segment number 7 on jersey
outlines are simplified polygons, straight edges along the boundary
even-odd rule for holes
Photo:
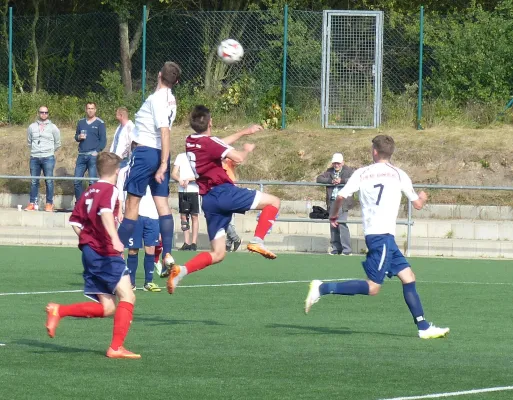
[[[378,184],[374,185],[374,188],[378,188],[379,186],[379,192],[378,197],[376,203],[376,205],[379,205],[381,198],[384,187],[384,185],[382,184]]]

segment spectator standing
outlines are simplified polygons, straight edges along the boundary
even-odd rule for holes
[[[345,165],[342,153],[334,153],[331,161],[332,166],[323,173],[317,177],[317,183],[332,184],[326,187],[326,202],[329,213],[337,197],[339,191],[352,175],[355,170]],[[330,225],[331,241],[331,246],[330,255],[351,255],[352,251],[350,237],[350,233],[346,223],[340,222],[337,227]],[[348,211],[353,207],[354,201],[353,197],[349,196],[339,210],[338,221],[347,221],[348,215]]]
[[[51,122],[47,106],[40,106],[38,110],[38,115],[37,120],[28,127],[27,134],[27,142],[30,149],[30,172],[31,176],[40,176],[42,170],[44,177],[53,177],[55,162],[55,152],[61,145],[60,132],[56,125]],[[25,211],[34,211],[38,200],[39,184],[39,179],[32,179],[31,184],[29,205],[25,208]],[[54,210],[53,200],[54,194],[54,181],[50,179],[45,180],[46,188],[46,200],[45,211],[50,212]]]
[[[87,170],[90,178],[97,178],[97,173],[96,164],[98,153],[102,151],[106,145],[106,129],[104,121],[96,116],[96,105],[93,101],[86,104],[86,117],[78,121],[76,130],[75,139],[79,144],[74,176],[78,178],[84,177]],[[78,201],[84,191],[82,181],[74,180],[74,188],[76,201]],[[91,180],[89,183],[90,185],[95,182]]]
[[[118,126],[115,132],[112,143],[110,147],[110,152],[117,154],[122,159],[121,164],[121,168],[124,168],[128,163],[133,137],[132,133],[135,127],[134,123],[129,118],[129,114],[127,108],[123,107],[119,107],[116,111],[116,118],[120,124]]]
[[[180,153],[176,157],[172,171],[171,177],[179,183],[178,189],[179,191],[179,210],[181,221],[181,228],[184,233],[184,243],[180,250],[186,250],[197,251],[197,240],[199,228],[199,188],[195,180],[195,175],[188,159],[186,153]],[[190,230],[192,224],[192,242],[191,240]],[[189,216],[191,221],[189,225]]]

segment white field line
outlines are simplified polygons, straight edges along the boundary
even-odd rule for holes
[[[412,400],[431,399],[453,397],[467,395],[479,394],[483,393],[496,392],[508,391],[513,390],[513,386],[505,386],[503,387],[497,387],[478,389],[474,389],[465,391],[449,392],[432,394],[415,396],[407,397],[400,397],[384,399],[379,400]]]
[[[287,284],[308,283],[312,280],[289,280],[287,281],[277,281],[255,282],[230,283],[216,284],[209,284],[187,285],[180,286],[180,288],[198,288],[221,287],[246,286],[271,285]],[[447,284],[470,285],[502,285],[513,286],[513,283],[503,282],[484,282],[462,281],[417,281],[418,283],[429,284]],[[0,292],[0,296],[27,295],[55,294],[68,293],[80,293],[84,291],[80,289],[78,290],[65,290],[43,291],[21,292]],[[336,281],[345,281],[359,278],[338,278],[336,279],[320,279],[325,282]],[[393,282],[399,282],[398,280]]]

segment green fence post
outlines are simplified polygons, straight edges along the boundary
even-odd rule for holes
[[[141,76],[142,82],[142,103],[144,103],[145,99],[146,74],[146,15],[147,11],[146,9],[146,5],[144,5],[143,8],[143,14],[142,18],[143,18],[142,22],[143,26],[142,41],[142,78]]]
[[[13,99],[12,76],[12,56],[13,58],[12,49],[12,44],[13,40],[12,29],[13,22],[12,13],[12,7],[9,7],[9,43],[8,48],[9,46],[8,53],[9,51],[8,58],[8,122],[11,123],[12,105]]]
[[[285,4],[284,9],[284,24],[283,47],[283,59],[282,82],[282,105],[281,109],[282,113],[281,129],[285,129],[286,125],[286,95],[287,57],[288,35],[288,6],[289,5]]]
[[[417,130],[422,130],[421,122],[422,114],[422,94],[423,72],[423,52],[424,30],[424,8],[425,7],[421,6],[420,11],[420,23],[419,46],[419,69],[418,92],[418,102],[417,125]]]

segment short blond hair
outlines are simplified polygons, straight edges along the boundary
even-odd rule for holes
[[[97,158],[96,165],[99,177],[105,176],[109,176],[114,175],[117,169],[119,169],[121,161],[120,157],[114,153],[108,152],[100,152]]]

